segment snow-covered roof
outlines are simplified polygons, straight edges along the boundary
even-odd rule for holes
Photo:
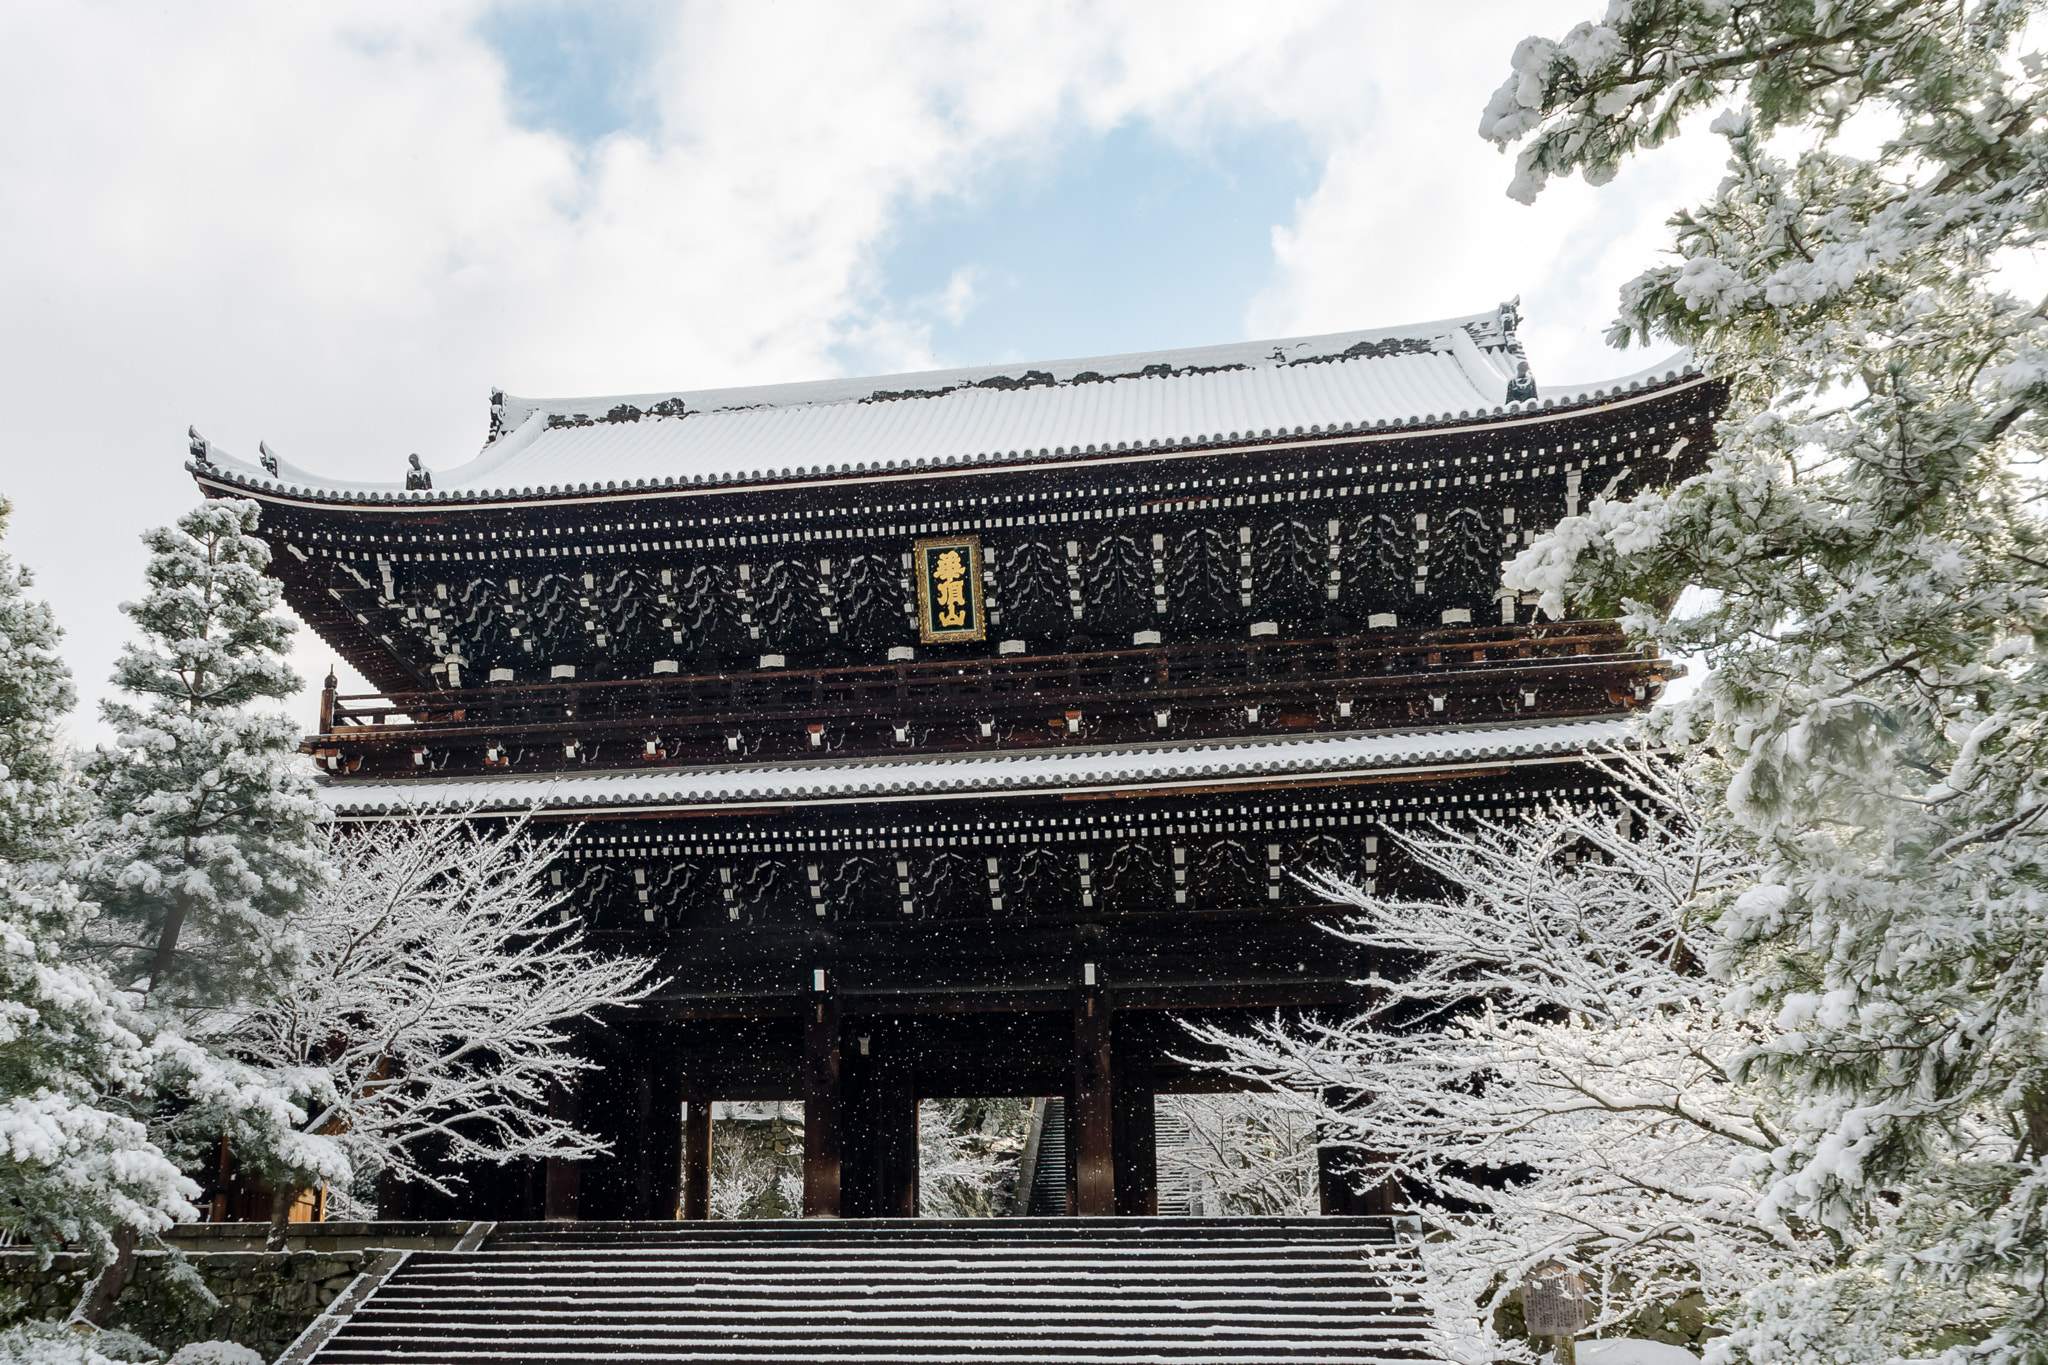
[[[229,485],[328,501],[467,501],[612,489],[762,481],[964,464],[990,464],[1467,423],[1582,404],[1679,380],[1694,372],[1683,355],[1631,376],[1558,392],[1534,389],[1516,334],[1516,309],[1506,304],[1493,311],[1394,328],[1146,353],[765,386],[553,400],[493,395],[492,438],[476,459],[432,472],[432,489],[330,479],[268,453],[256,464],[233,457],[194,435],[194,473]]]
[[[1568,756],[1627,743],[1629,722],[1617,717],[1576,721],[1259,741],[1172,743],[1091,750],[806,763],[454,779],[331,781],[322,788],[322,798],[337,817],[348,818],[420,811],[524,809],[534,805],[567,810],[681,808],[728,805],[851,803],[972,797],[992,792],[1022,794],[1173,786],[1196,783],[1206,788],[1267,782],[1291,775],[1330,777],[1414,767],[1434,769]]]

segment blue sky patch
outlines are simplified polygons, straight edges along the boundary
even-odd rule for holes
[[[567,0],[505,0],[488,8],[477,21],[477,33],[498,53],[508,72],[508,96],[513,119],[523,126],[555,132],[575,143],[589,145],[614,132],[654,133],[654,105],[643,79],[644,68],[632,59],[650,52],[674,5],[643,0],[609,0],[602,4],[572,3]]]
[[[1295,202],[1315,189],[1322,159],[1298,129],[1282,126],[1224,137],[1193,151],[1170,142],[1143,124],[1125,124],[1102,136],[1070,136],[1047,160],[994,168],[970,194],[907,207],[877,261],[881,292],[893,313],[930,324],[932,347],[945,364],[964,365],[1194,345],[1241,339],[1248,303],[1270,281],[1272,227],[1293,221]],[[959,294],[947,294],[958,273],[971,286],[971,300],[961,313]],[[854,373],[865,368],[856,354],[841,357]]]

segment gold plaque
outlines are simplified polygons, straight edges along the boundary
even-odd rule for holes
[[[978,537],[968,536],[914,541],[913,566],[916,577],[920,641],[927,643],[978,641],[986,639],[981,552]]]

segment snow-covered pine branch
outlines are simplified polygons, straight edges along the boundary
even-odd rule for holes
[[[256,534],[260,505],[247,500],[214,500],[147,534],[149,591],[141,601],[121,604],[142,637],[125,645],[112,678],[128,699],[103,702],[103,719],[118,732],[115,746],[100,748],[86,765],[101,811],[90,833],[87,882],[114,927],[115,969],[122,982],[148,978],[155,1010],[220,1001],[263,987],[290,942],[273,928],[321,878],[320,809],[310,777],[295,769],[299,729],[290,717],[263,706],[296,693],[301,684],[285,657],[295,623],[278,613],[282,586],[267,574],[269,547]]]
[[[197,1213],[190,1202],[200,1190],[160,1148],[149,1125],[165,1059],[176,1040],[149,1040],[147,1023],[102,974],[71,953],[94,908],[63,875],[74,856],[87,803],[59,748],[60,727],[75,696],[58,648],[60,632],[47,605],[26,595],[31,576],[0,555],[0,1228],[31,1242],[46,1256],[60,1243],[76,1244],[104,1260],[135,1235],[155,1234]],[[10,509],[0,498],[0,528]]]
[[[48,1254],[62,1243],[76,1244],[101,1260],[112,1256],[123,1230],[152,1235],[197,1215],[191,1202],[201,1191],[158,1146],[148,1123],[157,1079],[143,1025],[130,1004],[95,969],[66,959],[64,949],[86,913],[71,888],[39,869],[0,863],[0,1226]]]
[[[1638,637],[1707,658],[1712,670],[1693,701],[1662,718],[1667,738],[1710,745],[1729,761],[1721,798],[1764,865],[1761,885],[1726,916],[1719,962],[1745,1003],[1774,1015],[1783,1033],[1741,1060],[1781,1089],[1764,1218],[1781,1211],[1848,1230],[1898,1206],[1891,1233],[1823,1282],[1769,1285],[1730,1347],[1757,1360],[1969,1356],[1988,1365],[2048,1358],[2048,1028],[2048,926],[2048,670],[2048,520],[2041,515],[2040,464],[2048,449],[2048,308],[2006,291],[2048,232],[2048,55],[2037,50],[2041,0],[1983,3],[1637,2],[1551,41],[1525,40],[1481,127],[1486,137],[1525,144],[1513,194],[1531,199],[1547,176],[1580,170],[1597,184],[1630,152],[1677,132],[1684,111],[1727,104],[1710,129],[1728,143],[1729,173],[1711,200],[1674,218],[1674,256],[1625,286],[1613,337],[1683,341],[1732,388],[1710,464],[1686,482],[1567,518],[1511,564],[1505,587],[1541,593],[1548,608],[1623,613]],[[1849,121],[1885,140],[1846,151],[1834,136]],[[1688,586],[1707,609],[1680,619],[1671,609]]]
[[[1751,1173],[1775,1145],[1752,1094],[1729,1074],[1746,1049],[1771,1036],[1767,1023],[1727,1012],[1702,967],[1713,948],[1707,913],[1750,884],[1755,870],[1702,820],[1691,774],[1629,752],[1603,760],[1617,785],[1613,812],[1558,804],[1517,822],[1385,834],[1443,890],[1437,897],[1386,896],[1327,874],[1310,884],[1351,912],[1331,931],[1375,958],[1371,1006],[1354,1019],[1265,1023],[1248,1036],[1201,1027],[1196,1038],[1223,1051],[1229,1072],[1272,1089],[1323,1125],[1327,1141],[1346,1146],[1360,1188],[1396,1180],[1426,1217],[1422,1243],[1440,1348],[1459,1361],[1534,1360],[1526,1342],[1502,1341],[1495,1321],[1528,1268],[1555,1257],[1577,1267],[1599,1291],[1598,1325],[1612,1326],[1695,1288],[1723,1303],[1782,1268],[1832,1251],[1826,1241],[1759,1214]]]
[[[329,873],[281,929],[296,937],[297,967],[285,986],[222,1016],[217,1042],[224,1050],[305,1087],[313,1097],[299,1128],[331,1137],[360,1171],[446,1191],[453,1164],[597,1155],[605,1146],[549,1111],[548,1094],[592,1066],[570,1046],[576,1021],[635,1003],[653,990],[650,960],[600,951],[589,944],[580,918],[560,912],[563,895],[546,886],[544,873],[563,841],[537,837],[525,819],[500,822],[418,818],[339,830],[331,844]],[[284,1164],[264,1174],[283,1190],[293,1179],[318,1175]]]

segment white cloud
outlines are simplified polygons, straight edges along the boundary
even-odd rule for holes
[[[979,284],[983,271],[977,266],[970,265],[957,268],[952,272],[945,290],[925,303],[938,316],[956,327],[963,324],[979,300]]]
[[[1529,325],[1524,334],[1540,382],[1588,379],[1629,372],[1650,360],[1616,355],[1601,342],[1620,284],[1649,266],[1668,238],[1664,223],[1673,208],[1712,189],[1726,155],[1721,140],[1691,135],[1625,168],[1611,186],[1596,190],[1577,181],[1555,182],[1532,209],[1505,198],[1512,161],[1475,135],[1480,109],[1506,71],[1514,42],[1530,30],[1558,35],[1587,14],[1584,3],[1548,0],[1540,4],[1466,3],[1450,26],[1441,7],[1358,7],[1341,39],[1319,49],[1314,61],[1366,52],[1386,55],[1354,66],[1359,97],[1326,123],[1329,148],[1321,182],[1297,207],[1295,222],[1274,227],[1275,277],[1250,310],[1247,329],[1254,334],[1312,333],[1475,310],[1520,295]],[[1304,78],[1273,94],[1274,108],[1315,127],[1318,108],[1301,106],[1318,83]]]
[[[1571,354],[1611,311],[1612,288],[1648,254],[1675,171],[1650,167],[1602,194],[1556,189],[1532,213],[1500,196],[1508,169],[1471,131],[1513,43],[1529,28],[1567,28],[1584,4],[1471,4],[1450,24],[1442,7],[1189,3],[1092,6],[1050,0],[1002,5],[738,4],[684,8],[645,59],[653,128],[581,148],[513,121],[501,62],[474,32],[474,4],[14,6],[0,22],[0,74],[12,115],[0,125],[0,394],[8,419],[0,488],[18,504],[9,550],[37,568],[66,625],[83,693],[97,695],[125,626],[111,606],[140,582],[137,532],[190,504],[182,432],[187,421],[238,452],[265,438],[296,463],[350,476],[393,477],[414,449],[432,466],[466,459],[481,441],[489,385],[536,393],[614,392],[818,376],[848,352],[880,369],[932,363],[926,320],[972,307],[975,278],[958,274],[941,298],[892,306],[874,274],[877,249],[909,208],[970,190],[992,166],[1049,159],[1067,139],[1139,118],[1191,148],[1219,129],[1294,123],[1328,155],[1323,182],[1275,232],[1276,274],[1247,317],[1251,332],[1322,330],[1438,315],[1524,293],[1540,361],[1554,332]],[[317,677],[328,654],[309,640],[301,667]]]

